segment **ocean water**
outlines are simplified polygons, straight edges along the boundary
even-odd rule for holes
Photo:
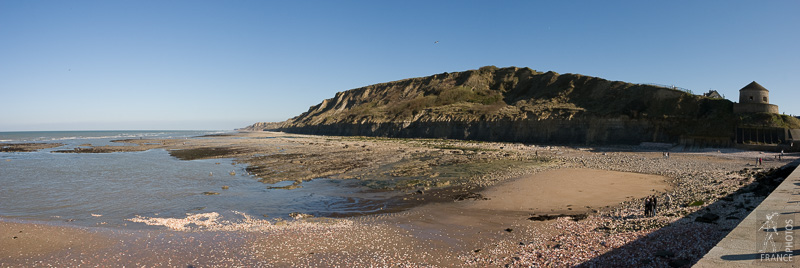
[[[122,139],[139,138],[180,138],[193,137],[212,134],[216,134],[230,132],[223,130],[205,130],[203,131],[40,131],[18,132],[0,132],[0,142],[10,143],[19,142],[70,142],[93,141]]]
[[[125,220],[138,216],[183,218],[188,214],[215,212],[234,218],[240,212],[267,219],[287,218],[289,213],[298,212],[321,216],[368,213],[382,210],[384,196],[367,194],[355,182],[338,180],[319,179],[304,183],[302,188],[292,190],[268,189],[268,186],[285,186],[292,182],[284,182],[273,185],[260,183],[258,179],[247,174],[245,164],[237,164],[233,159],[179,160],[169,155],[167,151],[159,149],[140,152],[129,152],[94,154],[54,153],[50,151],[72,148],[86,143],[95,145],[116,144],[110,140],[130,138],[190,138],[208,134],[223,133],[219,131],[83,131],[79,132],[0,132],[1,142],[56,142],[66,144],[61,147],[32,152],[0,152],[0,217],[25,220],[50,221],[62,221],[85,226],[109,226],[130,228],[145,227]],[[203,192],[215,192],[219,195],[207,195]],[[228,185],[227,191],[221,188]]]

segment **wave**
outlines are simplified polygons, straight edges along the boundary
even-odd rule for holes
[[[144,217],[136,214],[134,218],[125,219],[128,221],[140,223],[153,226],[163,226],[176,231],[194,231],[198,230],[217,231],[252,231],[259,232],[277,230],[332,230],[351,227],[355,224],[352,220],[344,219],[322,218],[314,218],[311,220],[298,219],[298,220],[285,221],[281,219],[276,219],[272,221],[261,219],[257,219],[245,213],[236,211],[230,211],[234,214],[239,216],[232,219],[226,219],[218,213],[214,212],[195,214],[189,214],[184,218],[168,218]]]

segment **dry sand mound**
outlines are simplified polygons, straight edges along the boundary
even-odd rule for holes
[[[665,191],[668,187],[665,177],[655,175],[588,169],[557,169],[534,174],[498,185],[489,189],[482,194],[490,200],[472,203],[472,208],[483,209],[515,211],[525,211],[539,213],[564,212],[583,212],[588,211],[590,206],[596,208],[615,205],[630,198],[639,198],[647,196],[656,191]]]

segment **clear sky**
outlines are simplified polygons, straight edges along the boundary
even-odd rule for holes
[[[299,114],[337,92],[372,84],[441,73],[476,69],[484,65],[528,67],[536,70],[574,73],[634,83],[658,83],[691,89],[697,94],[713,89],[738,102],[738,90],[754,80],[770,90],[771,101],[788,114],[800,114],[800,1],[360,1],[46,1],[0,0],[0,131],[49,130],[154,129],[232,129],[260,121],[280,121]]]

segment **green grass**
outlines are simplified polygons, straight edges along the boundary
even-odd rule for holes
[[[434,104],[438,106],[442,106],[459,103],[471,103],[489,105],[497,104],[503,100],[503,96],[500,91],[487,89],[482,89],[468,88],[464,86],[452,87],[441,92],[436,96]]]
[[[749,126],[769,127],[782,128],[796,129],[800,128],[800,119],[790,116],[778,114],[759,113],[755,114],[748,114],[740,115],[738,119],[739,119],[740,125]]]
[[[424,110],[436,107],[444,107],[456,104],[468,104],[470,108],[468,110],[481,114],[487,114],[495,112],[506,105],[503,101],[503,95],[498,90],[468,88],[464,86],[456,86],[442,89],[434,88],[429,94],[417,96],[409,99],[403,99],[396,95],[391,101],[372,101],[356,105],[348,110],[342,115],[326,119],[325,121],[334,121],[344,118],[350,119],[367,118],[386,120],[389,119],[403,119],[412,117]]]

